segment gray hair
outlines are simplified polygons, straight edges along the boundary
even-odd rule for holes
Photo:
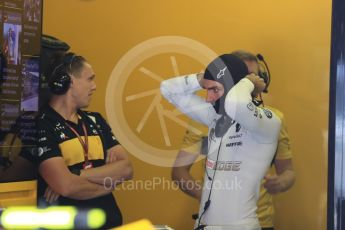
[[[236,50],[230,53],[233,55],[234,55],[244,61],[254,61],[258,63],[258,61],[257,57],[253,54],[247,51],[243,50]]]

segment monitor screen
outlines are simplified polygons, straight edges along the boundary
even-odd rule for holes
[[[30,143],[35,133],[34,118],[39,108],[40,66],[40,56],[42,25],[42,0],[0,0],[0,45],[1,43],[0,77],[0,166],[9,166],[16,155],[18,155],[23,145]]]

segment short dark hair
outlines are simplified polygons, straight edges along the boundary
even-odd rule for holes
[[[79,74],[84,65],[87,61],[84,57],[71,52],[68,52],[68,53],[56,55],[53,61],[52,60],[50,75],[54,74],[54,72],[58,69],[67,73],[70,75],[74,75],[75,76]]]
[[[63,64],[66,71],[68,73],[72,75],[78,75],[86,62],[86,59],[83,57],[74,53],[70,52],[63,57],[62,64]]]

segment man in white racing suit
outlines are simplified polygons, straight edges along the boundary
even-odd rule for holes
[[[279,118],[271,111],[266,108],[259,108],[251,99],[262,92],[266,86],[264,80],[254,74],[249,74],[246,64],[233,54],[225,54],[218,57],[207,66],[204,76],[195,74],[165,80],[161,84],[161,93],[169,102],[173,104],[185,114],[209,127],[209,135],[205,177],[200,206],[199,217],[195,225],[195,229],[244,230],[261,230],[256,214],[256,205],[260,184],[275,154],[281,122]],[[193,93],[203,88],[207,90],[207,101]]]

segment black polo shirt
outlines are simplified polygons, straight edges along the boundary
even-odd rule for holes
[[[78,111],[79,119],[77,124],[66,120],[51,107],[47,106],[42,111],[37,121],[38,135],[38,149],[37,160],[38,164],[52,157],[62,157],[71,172],[77,171],[82,169],[85,162],[84,152],[81,144],[77,136],[69,126],[73,128],[80,136],[84,141],[84,131],[82,125],[84,123],[87,131],[89,150],[88,158],[94,167],[99,167],[105,165],[106,151],[112,147],[119,144],[105,120],[99,113],[92,112]],[[122,216],[112,193],[104,196],[87,200],[76,200],[60,196],[55,205],[71,205],[81,209],[88,208],[101,208],[106,212],[107,218],[107,222],[104,228],[111,228],[122,224]],[[49,204],[45,201],[43,196],[47,185],[43,179],[39,176],[38,183],[38,202],[39,206],[48,206]]]

